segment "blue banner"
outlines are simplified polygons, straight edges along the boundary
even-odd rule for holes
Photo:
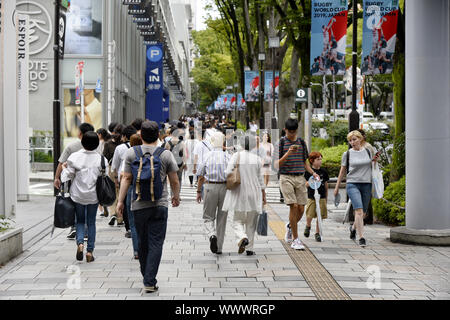
[[[161,43],[157,43],[159,44],[147,46],[147,55],[146,78],[146,104],[145,117],[146,119],[156,121],[161,127],[164,123],[165,119],[164,113],[163,92],[163,48]]]
[[[257,71],[245,71],[245,86],[244,91],[245,99],[247,102],[252,101],[259,101],[259,85],[260,81],[259,76],[259,72]]]
[[[313,0],[311,11],[311,52],[310,59],[311,75],[321,75],[330,74],[343,75],[345,72],[345,59],[347,24],[347,0]]]
[[[361,68],[361,74],[367,75],[391,73],[393,68],[393,57],[395,50],[396,35],[398,18],[398,0],[381,0],[373,1],[363,0],[363,48]]]
[[[265,82],[264,91],[265,101],[272,101],[273,97],[273,71],[265,71],[264,82]],[[277,70],[275,73],[275,99],[278,99],[278,94],[279,90],[278,85],[279,87],[279,73]]]

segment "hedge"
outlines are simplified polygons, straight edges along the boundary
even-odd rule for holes
[[[400,180],[390,183],[388,187],[385,189],[383,198],[390,202],[387,202],[382,199],[372,199],[372,202],[374,214],[377,218],[379,220],[389,225],[398,226],[405,226],[405,210],[398,207],[405,208],[405,192],[406,188],[405,177],[404,175]],[[390,204],[392,203],[396,205]]]

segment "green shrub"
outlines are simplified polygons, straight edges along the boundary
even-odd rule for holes
[[[312,146],[310,152],[315,151],[319,151],[326,148],[330,147],[331,145],[330,139],[325,139],[316,137],[312,137]]]
[[[43,163],[41,162],[48,163],[53,163],[53,156],[41,151],[37,150],[35,150],[34,153],[34,162],[38,162]]]
[[[348,121],[338,120],[338,121],[331,123],[328,130],[327,131],[332,140],[333,145],[339,145],[345,143],[347,143],[347,137],[349,128]]]
[[[337,146],[324,148],[319,150],[323,156],[323,160],[322,167],[326,169],[330,177],[338,177],[341,164],[342,154],[349,149],[346,144],[342,144]]]
[[[374,214],[377,218],[379,220],[389,225],[398,226],[405,226],[405,210],[396,207],[399,206],[403,208],[405,207],[405,192],[406,188],[405,177],[404,175],[399,181],[393,182],[385,189],[383,198],[391,202],[391,203],[387,202],[382,199],[372,199],[372,202]],[[392,203],[396,204],[397,206],[391,204]]]

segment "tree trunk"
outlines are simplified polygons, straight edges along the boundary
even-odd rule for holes
[[[248,53],[249,57],[248,62],[249,64],[252,68],[252,70],[259,70],[258,67],[258,62],[257,55],[254,48],[253,42],[253,38],[251,32],[251,26],[249,14],[248,0],[242,0],[241,2],[242,4],[244,16],[244,25],[246,37],[246,42],[248,49]]]
[[[299,54],[296,48],[294,46],[292,53],[291,64],[290,77],[288,82],[280,81],[279,96],[280,96],[278,108],[278,113],[279,117],[278,122],[278,128],[283,129],[285,121],[289,118],[290,112],[295,105],[295,91],[297,87],[299,80],[300,73],[299,66]]]

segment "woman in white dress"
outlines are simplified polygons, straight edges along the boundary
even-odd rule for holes
[[[271,169],[271,164],[274,151],[274,147],[272,143],[271,144],[271,139],[270,135],[266,132],[263,136],[263,141],[261,145],[265,152],[263,159],[263,169],[262,169],[264,177],[264,182],[266,186],[268,185],[270,176],[272,174]]]
[[[237,238],[238,248],[238,253],[241,254],[246,250],[248,255],[254,255],[253,247],[254,243],[254,236],[257,224],[258,214],[262,212],[263,208],[263,203],[266,204],[265,186],[261,172],[262,166],[262,159],[257,155],[250,152],[256,145],[256,138],[252,135],[247,135],[240,138],[240,145],[244,147],[232,156],[228,164],[226,171],[227,176],[232,172],[237,163],[239,164],[239,169],[241,184],[233,190],[227,190],[222,211],[234,211],[233,226]]]
[[[193,187],[193,183],[194,175],[193,171],[194,165],[194,153],[195,147],[199,141],[195,139],[194,132],[193,130],[190,130],[188,134],[189,135],[186,141],[185,146],[184,154],[186,158],[186,172],[189,177],[190,182],[190,186]]]

